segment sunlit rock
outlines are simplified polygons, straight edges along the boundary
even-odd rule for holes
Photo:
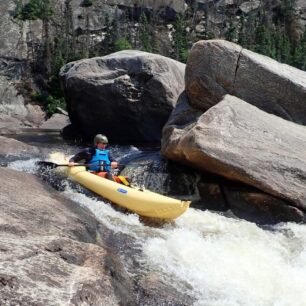
[[[306,128],[273,115],[266,113],[255,107],[233,96],[226,95],[222,101],[200,116],[192,123],[186,124],[170,119],[164,130],[164,136],[162,144],[162,152],[168,158],[191,166],[195,168],[217,174],[232,180],[236,180],[255,187],[267,193],[285,200],[297,207],[306,210],[306,159],[304,154],[306,141]]]
[[[306,124],[306,72],[278,62],[268,57],[247,50],[233,43],[221,40],[212,40],[208,41],[201,41],[195,44],[192,49],[186,67],[186,91],[192,106],[205,110],[218,103],[225,94],[232,94],[256,106],[265,111],[297,123]]]
[[[86,136],[91,136],[99,132],[107,134],[112,141],[125,142],[135,141],[140,142],[153,142],[160,141],[162,129],[175,105],[178,97],[184,87],[184,73],[185,65],[181,63],[159,55],[138,51],[129,50],[111,54],[107,56],[81,60],[67,64],[61,70],[62,83],[64,87],[67,107],[72,124]]]
[[[9,155],[16,156],[24,155],[29,154],[37,154],[40,152],[39,148],[24,143],[14,139],[1,136],[0,137],[0,144],[1,142],[0,151],[0,155],[7,156]]]

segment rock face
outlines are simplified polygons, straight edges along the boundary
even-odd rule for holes
[[[92,215],[59,195],[54,191],[42,186],[38,179],[33,176],[0,167],[0,208],[1,212],[0,231],[1,241],[0,245],[1,269],[1,280],[0,293],[2,305],[11,305],[15,304],[26,305],[120,305],[111,283],[111,277],[106,274],[104,261],[108,250],[95,244],[97,240],[97,222]],[[19,192],[11,192],[17,188]]]
[[[175,105],[184,85],[184,73],[185,65],[176,61],[162,56],[139,51],[122,51],[104,57],[82,60],[68,64],[62,68],[60,73],[67,103],[70,118],[73,125],[81,131],[83,135],[91,137],[98,132],[108,134],[112,141],[121,142],[152,142],[160,140],[162,129]]]
[[[31,154],[38,154],[41,152],[40,151],[37,147],[25,144],[25,143],[18,141],[17,140],[0,136],[0,141],[1,145],[0,150],[0,155],[7,156],[9,155],[16,156]]]
[[[40,128],[45,129],[52,129],[57,130],[62,129],[71,123],[68,117],[68,116],[61,114],[57,114],[57,113],[55,114],[40,126]]]
[[[193,123],[181,124],[171,117],[164,131],[164,137],[162,143],[162,152],[166,157],[192,166],[198,169],[217,174],[232,180],[236,180],[255,187],[267,193],[283,199],[306,212],[306,161],[304,153],[306,140],[305,127],[290,122],[273,115],[266,113],[255,107],[233,96],[226,95],[222,101],[203,114]]]
[[[26,76],[29,72],[29,68],[25,60],[19,60],[7,58],[0,58],[0,105],[1,123],[0,127],[1,133],[8,131],[16,131],[18,127],[31,126],[37,126],[43,122],[45,115],[40,106],[30,104],[26,104],[25,97],[20,92],[21,88],[26,82]],[[15,121],[15,125],[10,124]]]
[[[265,111],[297,123],[306,124],[306,106],[305,102],[306,92],[306,72],[297,69],[287,65],[281,64],[265,56],[243,49],[236,44],[220,40],[213,40],[209,41],[201,41],[195,44],[191,51],[186,68],[186,90],[191,104],[195,107],[205,111],[220,101],[223,95],[228,93],[236,96],[256,106]]]
[[[27,22],[23,22],[13,19],[16,3],[15,1],[5,0],[0,2],[0,12],[1,16],[0,21],[1,32],[0,37],[0,113],[7,115],[18,120],[20,125],[24,127],[24,121],[27,121],[27,125],[33,126],[42,123],[43,119],[41,115],[36,115],[34,122],[31,121],[32,109],[26,106],[25,98],[21,92],[29,84],[25,81],[31,74],[31,70],[28,61],[33,54],[32,46],[41,40],[41,29],[42,25],[41,21],[31,21],[31,25]],[[4,126],[11,130],[9,122]],[[38,117],[42,119],[37,123]]]

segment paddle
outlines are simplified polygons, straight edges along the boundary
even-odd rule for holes
[[[37,165],[41,167],[47,167],[53,169],[57,168],[58,167],[66,167],[64,166],[68,167],[70,165],[66,164],[57,164],[52,162],[44,161],[39,161],[35,163],[37,164],[35,165]],[[90,166],[87,164],[75,164],[77,165],[73,165],[76,166]]]
[[[54,169],[58,167],[67,167],[70,165],[66,164],[57,164],[52,162],[44,161],[39,161],[35,164],[41,167],[45,167],[50,169]],[[139,164],[134,163],[130,164],[119,164],[118,162],[118,166],[142,166]],[[76,164],[73,166],[90,166],[94,164],[92,164]]]

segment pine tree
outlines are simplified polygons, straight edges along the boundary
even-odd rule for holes
[[[306,71],[306,28],[302,36],[296,49],[295,49],[293,62],[294,66],[295,66],[298,68]]]
[[[181,15],[178,15],[174,24],[174,29],[175,31],[173,35],[174,49],[174,55],[175,59],[180,61],[185,62],[187,61],[188,53],[187,38],[185,28],[185,24],[183,19]]]
[[[140,16],[139,25],[139,39],[141,46],[141,50],[149,52],[152,52],[152,46],[151,41],[150,28],[147,17],[146,16],[144,12],[142,12]]]
[[[231,21],[229,25],[229,27],[225,35],[226,40],[234,42],[237,39],[236,34],[236,29],[232,21]]]
[[[15,5],[14,18],[22,19],[23,5],[23,4],[22,0],[15,0]]]

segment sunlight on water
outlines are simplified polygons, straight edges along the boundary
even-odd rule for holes
[[[49,154],[49,156],[48,160],[55,163],[60,164],[64,164],[68,163],[69,159],[69,158],[65,153],[61,152],[53,152]]]

